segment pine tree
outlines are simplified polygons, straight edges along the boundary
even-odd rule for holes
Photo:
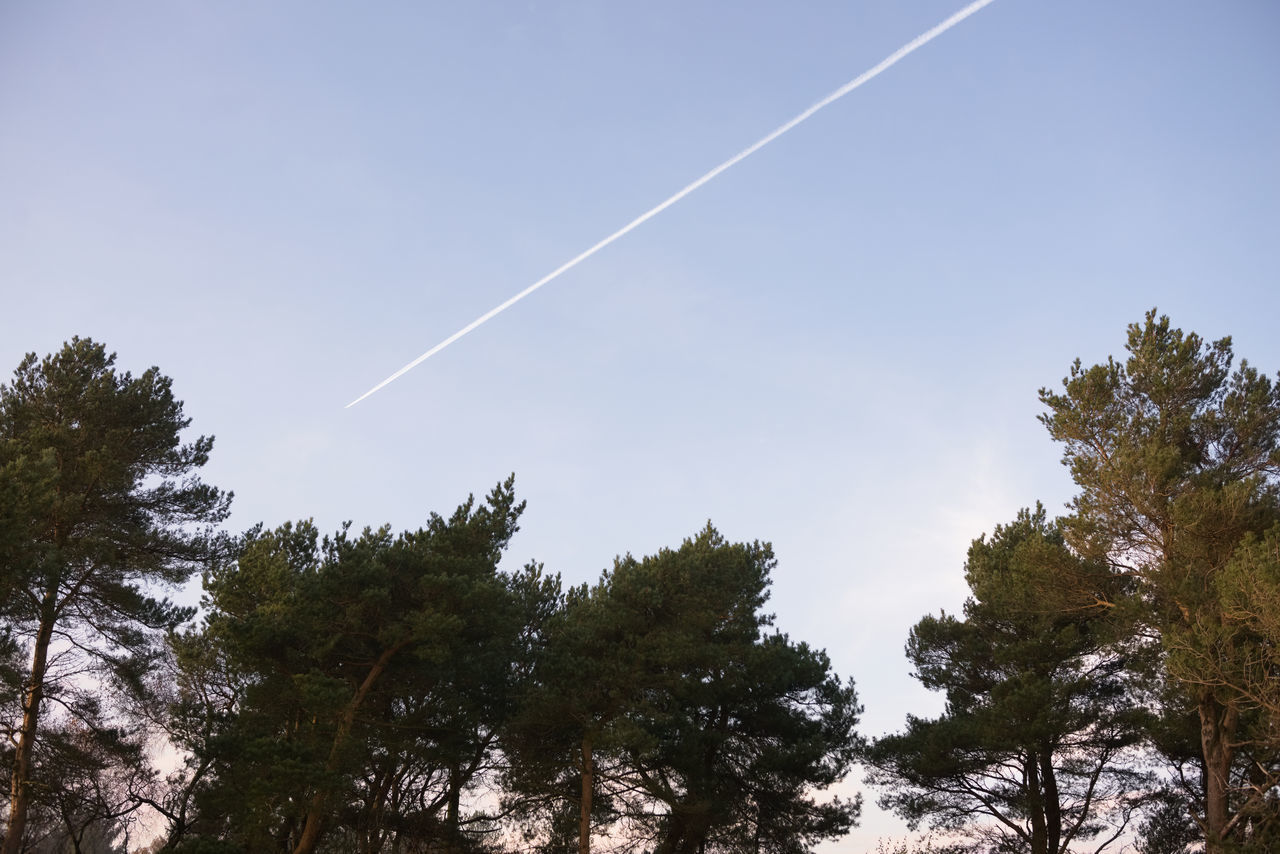
[[[136,377],[115,371],[115,357],[90,340],[75,338],[58,353],[39,360],[32,353],[21,362],[10,385],[0,386],[0,472],[4,473],[0,514],[0,617],[9,641],[20,644],[28,659],[18,685],[5,686],[19,695],[21,722],[13,738],[8,824],[0,853],[15,854],[22,849],[27,815],[44,782],[38,778],[38,757],[48,702],[91,729],[106,732],[113,690],[141,690],[144,674],[159,651],[159,634],[191,614],[154,595],[157,586],[181,584],[219,550],[222,540],[209,529],[226,517],[231,496],[199,481],[195,472],[206,463],[214,440],[204,436],[184,445],[179,436],[189,424],[167,378],[154,367]]]
[[[1239,842],[1280,771],[1276,756],[1254,755],[1244,779],[1239,779],[1241,749],[1255,742],[1251,703],[1238,689],[1217,679],[1216,662],[1237,662],[1258,650],[1259,640],[1247,621],[1233,620],[1222,587],[1223,575],[1248,537],[1262,535],[1280,519],[1280,388],[1245,362],[1232,371],[1233,353],[1229,337],[1210,343],[1174,327],[1152,309],[1142,323],[1129,326],[1126,362],[1109,361],[1085,369],[1077,359],[1059,394],[1042,388],[1041,399],[1049,410],[1041,417],[1053,438],[1064,444],[1064,460],[1081,491],[1074,501],[1066,530],[1073,548],[1108,561],[1116,572],[1136,581],[1145,619],[1168,653],[1169,672],[1193,701],[1199,718],[1201,755],[1205,779],[1201,823],[1210,853]],[[1260,769],[1265,780],[1249,781]]]
[[[548,807],[553,848],[564,851],[570,815],[575,820],[578,854],[588,853],[594,828],[626,829],[637,846],[643,838],[664,854],[710,851],[801,851],[816,841],[842,836],[856,821],[860,803],[837,798],[818,803],[813,794],[844,778],[860,743],[853,729],[860,711],[852,684],[838,680],[825,654],[767,629],[773,618],[762,611],[775,558],[767,543],[729,543],[710,525],[680,546],[644,558],[620,557],[595,587],[571,590],[565,608],[553,622],[527,704],[509,743],[512,767],[508,782],[524,796]]]
[[[1147,780],[1125,766],[1143,737],[1146,715],[1132,705],[1124,672],[1125,650],[1116,641],[1123,637],[1103,602],[1116,597],[1117,581],[1106,566],[1081,560],[1067,549],[1059,533],[1039,506],[972,544],[965,570],[973,596],[965,603],[963,620],[949,614],[925,617],[912,629],[906,652],[922,685],[946,693],[946,712],[936,719],[908,718],[906,732],[878,739],[868,751],[869,781],[886,788],[880,804],[901,814],[913,828],[925,820],[935,829],[970,837],[970,850],[1025,851],[1034,854],[1065,854],[1075,842],[1093,839],[1096,851],[1115,841],[1142,800]]]

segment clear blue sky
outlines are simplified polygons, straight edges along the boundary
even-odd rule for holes
[[[962,560],[969,541],[1039,499],[1057,513],[1073,490],[1037,417],[1037,388],[1058,383],[1076,355],[1090,363],[1121,352],[1125,327],[1153,306],[1206,337],[1234,336],[1237,352],[1273,376],[1280,365],[1280,49],[1280,7],[1271,2],[999,1],[357,407],[342,406],[403,364],[750,143],[963,5],[955,0],[774,3],[549,1],[452,3],[166,2],[119,4],[51,1],[0,6],[0,369],[6,379],[25,351],[48,353],[74,334],[102,340],[135,372],[155,363],[171,376],[197,431],[218,437],[206,478],[237,492],[232,528],[312,516],[326,530],[344,521],[409,528],[513,473],[529,508],[509,556],[513,566],[535,557],[571,582],[594,579],[618,552],[649,553],[693,533],[710,517],[728,538],[771,540],[780,560],[771,604],[782,630],[828,649],[839,672],[857,679],[872,736],[941,706],[909,679],[901,645],[916,619],[963,602]],[[875,812],[871,790],[863,828],[830,851],[861,852],[899,825]]]

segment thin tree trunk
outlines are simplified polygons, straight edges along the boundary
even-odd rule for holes
[[[367,824],[365,847],[364,854],[376,854],[382,849],[387,837],[387,831],[384,826],[385,807],[386,801],[395,778],[395,772],[390,769],[384,769],[385,773],[378,779],[373,798],[365,812],[364,820]]]
[[[446,851],[460,851],[459,839],[461,779],[462,775],[461,762],[455,757],[450,766],[449,775],[445,825]]]
[[[1030,854],[1048,854],[1046,846],[1046,830],[1043,797],[1039,772],[1039,760],[1035,751],[1028,751],[1024,767],[1024,771],[1028,801],[1028,810],[1031,823],[1031,841]]]
[[[581,746],[582,763],[579,832],[579,854],[590,854],[590,839],[592,804],[594,785],[594,770],[591,738],[588,734],[583,739]]]
[[[0,854],[17,854],[21,851],[30,799],[31,782],[29,778],[47,667],[48,650],[51,640],[54,621],[53,609],[56,593],[56,585],[52,585],[44,597],[41,622],[36,638],[31,667],[30,678],[22,703],[23,717],[15,752],[11,782],[10,810],[4,839]]]

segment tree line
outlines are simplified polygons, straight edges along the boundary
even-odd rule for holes
[[[937,718],[908,716],[903,731],[869,740],[855,730],[862,710],[852,681],[838,677],[825,653],[776,630],[765,608],[775,558],[767,543],[730,543],[710,524],[677,546],[643,557],[620,556],[595,584],[569,587],[536,562],[511,572],[499,566],[524,510],[511,479],[412,530],[318,531],[310,521],[225,533],[231,495],[198,479],[213,439],[182,440],[190,423],[164,374],[121,372],[102,344],[77,338],[43,360],[29,354],[0,393],[0,717],[5,826],[0,852],[227,852],[654,852],[801,852],[844,835],[858,821],[862,800],[830,793],[859,763],[882,805],[933,834],[914,850],[1054,854],[1134,847],[1145,854],[1280,850],[1280,387],[1232,354],[1230,338],[1208,343],[1152,312],[1128,329],[1127,357],[1084,368],[1077,359],[1060,389],[1041,389],[1044,422],[1080,490],[1061,519],[1036,504],[974,541],[963,569],[971,594],[960,614],[927,615],[911,629],[906,650],[915,677],[947,701]],[[163,596],[198,573],[204,591],[198,613]]]

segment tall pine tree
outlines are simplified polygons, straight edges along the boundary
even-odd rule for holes
[[[140,690],[143,675],[159,651],[159,633],[190,615],[155,595],[156,586],[182,584],[219,549],[220,538],[209,530],[227,514],[231,496],[201,482],[195,474],[206,462],[214,440],[202,436],[185,445],[179,436],[189,424],[167,378],[154,367],[137,376],[115,370],[115,357],[95,342],[77,338],[43,361],[30,353],[17,368],[12,383],[0,387],[0,469],[3,473],[4,506],[0,513],[0,617],[9,641],[20,645],[28,663],[16,687],[21,718],[13,740],[8,820],[1,853],[14,854],[23,849],[25,824],[34,799],[43,787],[40,750],[49,705],[107,737],[109,707],[101,701],[115,689]]]
[[[1224,575],[1242,545],[1271,528],[1280,518],[1280,387],[1243,361],[1232,371],[1233,353],[1229,337],[1210,343],[1176,328],[1152,309],[1142,323],[1129,326],[1126,359],[1083,368],[1077,359],[1059,394],[1043,388],[1040,398],[1049,410],[1041,417],[1053,438],[1064,444],[1063,460],[1080,488],[1066,526],[1069,541],[1077,551],[1108,561],[1116,572],[1136,581],[1145,620],[1168,654],[1169,672],[1186,692],[1199,718],[1204,785],[1199,819],[1210,853],[1248,841],[1280,768],[1276,755],[1254,752],[1246,770],[1240,766],[1241,751],[1260,743],[1252,729],[1276,725],[1254,714],[1251,700],[1215,674],[1217,663],[1239,661],[1260,648],[1255,626],[1233,618],[1229,591],[1223,588]]]

